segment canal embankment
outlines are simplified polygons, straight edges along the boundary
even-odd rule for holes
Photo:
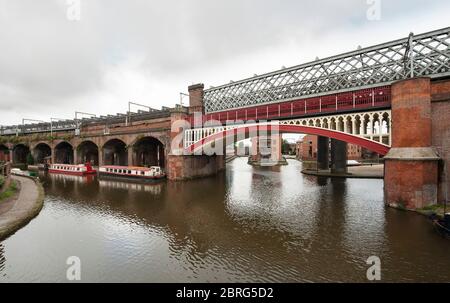
[[[347,173],[335,173],[328,170],[320,170],[308,168],[302,170],[302,174],[303,173],[307,175],[311,175],[329,177],[357,178],[381,179],[383,179],[384,175],[384,164],[377,164],[373,165],[349,166]]]
[[[38,215],[43,206],[44,196],[44,191],[40,182],[36,179],[30,177],[20,176],[11,176],[11,180],[8,187],[3,191],[3,199],[0,200],[0,240],[7,238],[29,222]]]

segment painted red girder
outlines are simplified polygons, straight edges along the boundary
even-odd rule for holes
[[[349,134],[339,131],[315,127],[310,126],[298,125],[279,124],[275,126],[271,125],[261,125],[259,129],[263,129],[270,133],[272,128],[280,133],[297,133],[321,136],[332,138],[342,141],[360,146],[384,156],[389,151],[390,147],[387,145],[355,135]],[[257,134],[256,130],[258,126],[241,125],[243,126],[220,132],[219,132],[204,138],[186,148],[185,152],[189,154],[193,153],[196,151],[213,142],[219,142],[235,136],[238,134],[244,134],[247,139],[250,133],[255,136]]]
[[[209,113],[202,115],[200,121],[195,121],[198,123],[204,123],[211,120],[218,121],[224,125],[229,121],[244,121],[275,120],[290,119],[294,117],[303,117],[320,116],[348,112],[361,112],[374,110],[380,108],[386,108],[391,106],[391,88],[389,85],[365,89],[333,94],[316,97],[310,97],[289,101],[284,101],[275,103],[256,105],[244,108],[238,108],[230,109],[225,111]],[[194,124],[194,117],[191,115],[186,118],[193,126]]]

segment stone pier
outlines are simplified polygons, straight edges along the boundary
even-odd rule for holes
[[[334,139],[331,139],[331,173],[342,174],[346,174],[347,172],[347,144],[346,142]]]
[[[317,143],[317,168],[320,170],[328,170],[329,168],[329,147],[330,141],[328,137],[318,136]]]

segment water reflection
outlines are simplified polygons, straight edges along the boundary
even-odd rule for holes
[[[431,232],[431,226],[421,217],[384,208],[381,180],[332,179],[301,175],[301,163],[289,159],[289,166],[256,168],[246,164],[246,159],[236,159],[228,165],[226,173],[214,177],[183,182],[166,182],[154,184],[135,184],[118,181],[58,175],[42,176],[47,195],[44,208],[40,215],[27,226],[0,245],[0,281],[65,281],[65,261],[68,256],[78,255],[84,264],[83,281],[137,281],[142,282],[227,281],[366,281],[366,258],[372,255],[379,255],[383,263],[383,278],[387,281],[448,281],[450,276],[450,245]]]

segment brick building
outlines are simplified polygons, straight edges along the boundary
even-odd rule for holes
[[[305,160],[316,159],[317,155],[317,136],[313,135],[305,135],[301,140],[296,143],[296,151],[297,159],[301,160]],[[363,152],[364,154],[363,148],[357,145],[351,144],[347,144],[347,154],[348,160],[359,160],[363,158]]]
[[[8,148],[3,145],[0,145],[0,162],[8,162],[10,159],[10,152]]]

